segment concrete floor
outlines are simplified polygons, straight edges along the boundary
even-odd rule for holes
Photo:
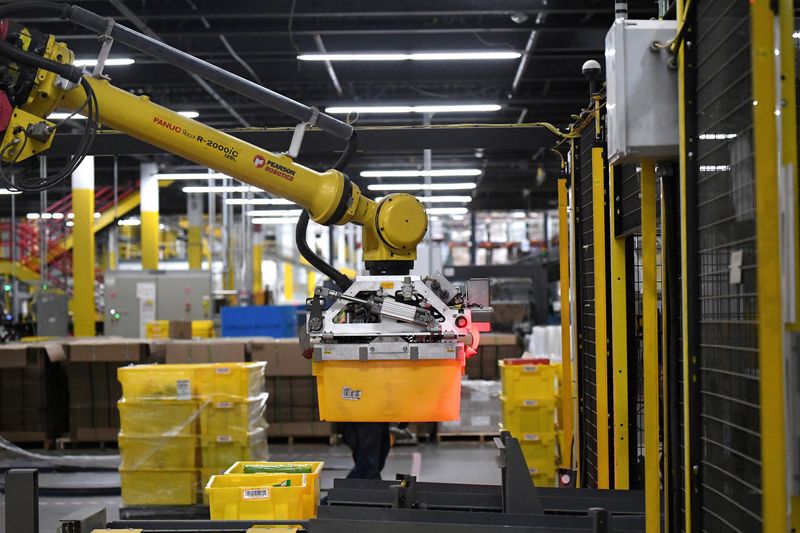
[[[426,444],[394,448],[390,454],[383,472],[384,479],[392,479],[396,473],[414,473],[422,481],[482,484],[500,484],[500,474],[495,461],[496,449],[492,443],[481,444],[469,442],[446,442],[441,444]],[[322,460],[326,463],[322,478],[322,490],[332,487],[334,477],[344,477],[352,466],[349,450],[343,446],[333,447],[318,445],[271,445],[270,450],[271,458],[275,461]],[[79,509],[90,506],[101,506],[106,507],[109,521],[117,518],[120,501],[120,496],[56,497],[41,496],[40,501],[40,532],[51,533],[56,531],[59,519]],[[88,473],[70,474],[40,474],[40,486],[85,486],[92,487],[119,484],[118,476],[114,472]],[[0,531],[5,532],[5,500],[0,494]]]

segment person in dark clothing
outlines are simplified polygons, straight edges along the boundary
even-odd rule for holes
[[[346,477],[350,479],[381,479],[381,474],[390,450],[390,436],[389,423],[383,422],[348,422],[339,424],[343,441],[352,451],[354,466]]]

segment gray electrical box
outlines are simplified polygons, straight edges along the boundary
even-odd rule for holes
[[[606,106],[608,158],[611,163],[623,163],[634,162],[644,157],[667,159],[677,158],[679,149],[678,118],[678,94],[677,71],[668,64],[671,54],[668,49],[654,47],[653,42],[668,43],[675,38],[677,27],[675,20],[629,20],[617,19],[606,36],[606,77],[607,101]]]
[[[36,330],[38,336],[59,337],[64,337],[68,335],[69,323],[68,298],[65,294],[43,291],[39,291],[34,296],[34,302],[36,313]]]
[[[147,322],[158,320],[199,320],[212,318],[211,277],[207,271],[116,271],[105,274],[104,316],[105,335],[127,337],[144,337]]]

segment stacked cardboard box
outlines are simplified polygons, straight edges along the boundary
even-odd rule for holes
[[[442,434],[451,433],[470,433],[491,434],[498,433],[501,417],[501,411],[500,398],[501,386],[499,381],[491,380],[463,380],[461,390],[460,419],[456,421],[445,422],[439,423],[438,432]]]
[[[237,461],[267,460],[266,424],[263,419],[268,396],[264,391],[264,363],[218,363],[213,364],[140,365],[121,368],[118,373],[125,397],[118,404],[121,421],[119,440],[121,460],[120,472],[123,504],[128,505],[193,505],[202,499],[202,488],[211,476],[222,472]]]
[[[245,362],[247,353],[247,343],[244,339],[218,339],[188,340],[174,340],[164,344],[165,362],[169,364],[206,363]]]
[[[0,436],[14,443],[31,442],[41,442],[46,444],[51,440],[61,435],[68,427],[68,396],[66,375],[62,363],[65,357],[62,347],[57,343],[34,344],[13,343],[0,346]]]
[[[315,379],[312,375],[311,361],[303,357],[298,339],[281,339],[261,338],[250,341],[250,356],[252,361],[265,361],[267,365],[266,389],[270,396],[267,412],[271,436],[286,437],[330,436],[333,430],[330,423],[320,422]]]
[[[116,405],[122,394],[121,387],[117,379],[117,369],[123,366],[147,362],[150,347],[146,342],[134,339],[76,339],[66,345],[69,359],[68,369],[70,424],[71,439],[76,442],[114,442],[119,431],[119,416]]]
[[[485,333],[480,336],[478,353],[466,361],[466,374],[471,379],[495,380],[499,379],[498,370],[498,360],[506,358],[514,358],[522,356],[523,350],[519,343],[518,335],[507,333]]]

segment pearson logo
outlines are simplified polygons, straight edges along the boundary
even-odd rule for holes
[[[253,163],[256,168],[263,168],[266,164],[266,159],[260,155],[256,155],[253,159]]]

